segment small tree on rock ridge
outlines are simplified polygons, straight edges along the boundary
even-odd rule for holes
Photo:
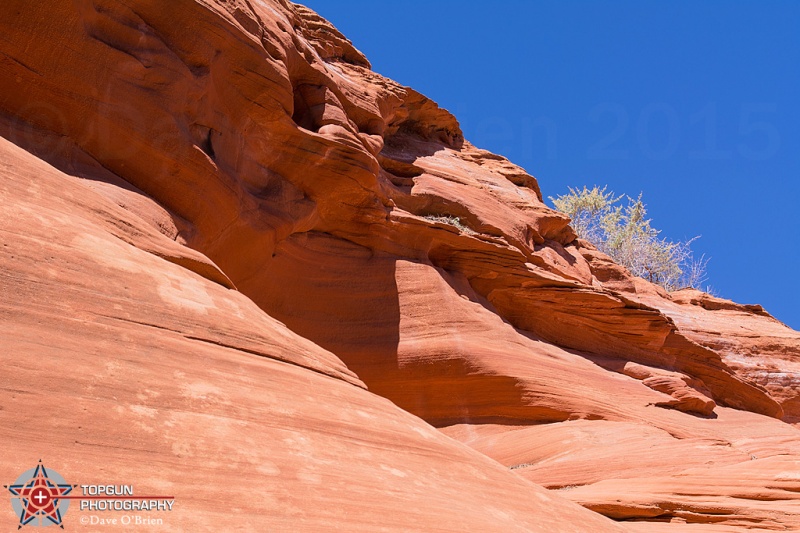
[[[617,262],[626,267],[634,274],[659,285],[670,291],[688,287],[699,289],[706,278],[706,267],[708,260],[703,256],[695,260],[690,246],[698,237],[685,241],[674,242],[659,237],[660,231],[651,226],[651,220],[646,218],[646,207],[640,194],[638,198],[627,197],[627,204],[619,203],[623,198],[596,186],[591,189],[585,187],[581,190],[570,188],[569,193],[556,198],[550,197],[556,208],[572,218],[572,226],[580,237],[590,242]]]

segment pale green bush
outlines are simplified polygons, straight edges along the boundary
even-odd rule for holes
[[[446,215],[425,215],[424,218],[430,221],[442,223],[450,225],[455,227],[464,233],[470,235],[474,235],[477,233],[463,223],[460,218],[454,216]]]
[[[653,228],[650,220],[646,218],[646,208],[640,196],[636,199],[622,195],[618,196],[596,186],[591,189],[585,187],[581,190],[570,188],[568,194],[550,199],[558,210],[568,215],[578,236],[590,242],[617,262],[630,270],[632,274],[642,277],[671,291],[687,287],[699,288],[706,278],[707,259],[703,256],[695,260],[690,246],[698,237],[685,241],[674,242],[659,237],[660,231]],[[620,203],[623,198],[627,198],[627,204]]]

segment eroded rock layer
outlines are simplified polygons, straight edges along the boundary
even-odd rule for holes
[[[567,217],[546,207],[537,181],[519,167],[464,140],[456,118],[422,95],[374,73],[365,57],[329,23],[305,7],[278,0],[136,0],[63,0],[39,4],[7,0],[0,5],[0,153],[0,290],[0,333],[3,343],[0,408],[4,453],[0,474],[12,480],[22,465],[49,456],[76,477],[96,475],[97,464],[176,493],[182,507],[171,529],[219,530],[247,486],[262,485],[259,497],[239,506],[247,529],[356,530],[694,531],[789,530],[800,528],[800,433],[800,336],[760,309],[685,290],[669,294],[630,273],[575,236]]]

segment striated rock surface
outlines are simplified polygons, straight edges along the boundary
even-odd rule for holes
[[[92,183],[61,173],[4,140],[0,140],[1,287],[0,336],[3,341],[0,416],[0,476],[9,483],[40,458],[74,483],[132,483],[138,493],[175,495],[174,512],[161,514],[163,531],[316,531],[342,528],[351,531],[465,530],[498,531],[624,531],[612,522],[513,474],[499,464],[440,433],[426,423],[371,392],[336,356],[288,330],[239,292],[220,283],[220,272],[207,258],[157,232],[143,219],[94,192]],[[19,521],[8,506],[0,516],[0,528],[11,531]],[[70,529],[82,529],[76,513],[71,507],[64,521]],[[187,259],[204,268],[185,268]],[[110,529],[131,530],[120,523]],[[109,519],[115,513],[93,513]]]
[[[3,452],[0,474],[9,480],[44,456],[78,479],[112,473],[175,494],[180,506],[168,529],[223,530],[234,507],[245,530],[693,531],[800,530],[800,336],[761,310],[687,290],[669,294],[630,273],[575,236],[567,217],[545,206],[537,180],[504,158],[474,147],[464,139],[456,119],[425,96],[374,73],[365,57],[329,23],[305,7],[278,0],[56,1],[41,5],[9,0],[0,5],[0,183],[0,335],[3,347],[0,406]],[[251,486],[259,486],[258,498],[246,498]]]

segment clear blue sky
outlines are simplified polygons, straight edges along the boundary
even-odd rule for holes
[[[693,250],[711,257],[708,282],[720,296],[744,303],[759,303],[789,326],[800,330],[800,91],[800,1],[757,1],[653,2],[631,1],[499,1],[494,3],[444,0],[377,2],[365,0],[308,0],[304,3],[331,21],[370,59],[374,70],[422,92],[457,115],[468,141],[506,156],[538,178],[545,197],[563,194],[568,186],[607,185],[617,193],[642,194],[654,223],[671,240],[701,235]]]

